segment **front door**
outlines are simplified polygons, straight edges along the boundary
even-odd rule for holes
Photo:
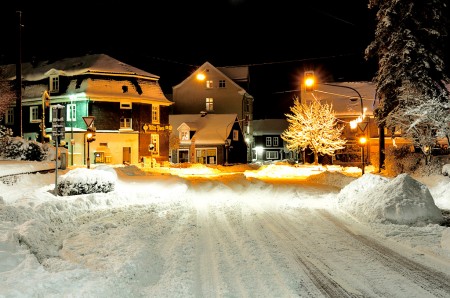
[[[130,164],[131,162],[131,147],[123,147],[123,164]]]

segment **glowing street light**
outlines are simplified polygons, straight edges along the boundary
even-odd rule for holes
[[[305,91],[310,92],[314,90],[315,84],[315,79],[314,72],[312,71],[306,71],[304,74],[304,81]]]
[[[326,83],[321,83],[321,84],[334,87],[343,88],[349,89],[353,91],[357,94],[360,101],[361,111],[361,115],[357,117],[357,119],[350,121],[350,128],[353,129],[360,128],[363,135],[359,140],[359,143],[361,147],[362,151],[361,157],[362,161],[362,174],[364,174],[364,145],[365,147],[368,139],[364,136],[366,127],[368,122],[363,122],[366,116],[367,108],[364,108],[363,104],[363,100],[361,94],[354,88],[349,86]],[[315,86],[317,84],[313,71],[305,71],[304,76],[304,83],[306,91],[313,91]]]

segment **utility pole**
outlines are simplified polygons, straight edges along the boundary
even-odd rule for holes
[[[22,11],[16,11],[18,14],[18,56],[16,66],[16,106],[15,113],[16,133],[19,137],[23,137],[22,108],[22,40],[22,28],[23,26],[21,22]]]

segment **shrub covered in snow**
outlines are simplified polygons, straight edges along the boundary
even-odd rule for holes
[[[8,129],[3,126],[0,126],[0,157],[4,159],[13,160],[22,160],[37,161],[41,161],[46,159],[48,155],[48,148],[41,143],[34,141],[28,141],[20,137],[12,137],[12,131]]]
[[[444,166],[443,164],[442,170],[442,174],[445,176],[450,176],[450,164],[445,164]]]
[[[98,193],[107,193],[113,191],[115,188],[115,184],[117,180],[117,176],[114,170],[110,171],[103,169],[99,170],[95,169],[76,168],[61,176],[57,186],[58,195],[66,196],[83,194]]]

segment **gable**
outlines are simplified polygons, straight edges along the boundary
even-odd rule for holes
[[[197,80],[197,78],[196,78],[198,74],[207,73],[212,73],[215,75],[214,76],[222,78],[227,81],[227,84],[231,84],[233,86],[243,94],[247,92],[238,84],[231,78],[214,66],[208,62],[206,62],[196,70],[189,76],[187,78],[177,85],[173,87],[173,89],[177,89],[181,88],[185,85],[192,81]]]

